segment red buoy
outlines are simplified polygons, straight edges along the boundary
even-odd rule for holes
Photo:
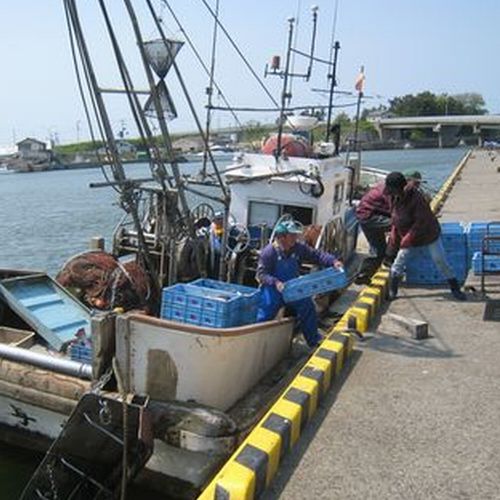
[[[291,157],[308,157],[311,153],[311,148],[307,141],[301,137],[291,134],[283,134],[281,138],[281,154]],[[277,146],[277,135],[273,135],[267,138],[262,147],[262,152],[265,154],[275,155]]]

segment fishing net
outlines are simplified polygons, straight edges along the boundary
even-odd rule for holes
[[[118,307],[122,308],[126,311],[133,309],[144,309],[150,297],[150,279],[142,267],[134,261],[122,263],[110,254],[100,251],[90,251],[76,256],[67,261],[55,279],[86,305],[92,308],[107,310],[111,310]]]

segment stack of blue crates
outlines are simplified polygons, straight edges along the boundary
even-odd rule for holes
[[[441,235],[445,252],[448,262],[452,268],[458,281],[463,284],[467,276],[469,266],[467,246],[466,229],[461,223],[455,222],[446,222],[441,224]],[[442,285],[447,283],[447,280],[436,267],[427,249],[423,247],[419,252],[416,250],[406,264],[406,283],[414,285]]]
[[[335,290],[345,288],[348,284],[345,272],[341,270],[332,267],[319,271],[310,273],[286,282],[283,292],[283,299],[285,303],[293,302],[305,298],[311,297],[320,293],[324,293]]]
[[[162,294],[161,318],[181,322],[217,328],[225,328],[243,325],[255,322],[258,304],[259,290],[253,288],[205,279],[201,279],[187,284],[179,284],[164,288]]]
[[[80,362],[88,364],[92,364],[92,346],[90,345],[78,343],[73,343],[75,344],[70,344],[69,348],[69,352],[71,360]]]
[[[483,248],[483,240],[486,235],[500,237],[500,223],[474,222],[470,222],[467,233],[468,239],[469,256],[468,257],[470,266],[473,264],[473,258],[476,252],[482,252]],[[487,251],[500,254],[500,240],[492,240],[487,243]]]

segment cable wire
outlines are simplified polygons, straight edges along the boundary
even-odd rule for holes
[[[163,3],[169,11],[177,25],[194,54],[196,58],[200,64],[208,77],[210,75],[210,71],[204,62],[202,58],[191,39],[168,2],[168,0],[163,0]],[[230,108],[232,107],[226,98],[222,90],[214,80],[214,85],[227,107]],[[240,128],[243,126],[238,117],[235,113],[232,113],[233,117]]]
[[[221,22],[217,18],[217,22],[223,32],[235,50],[256,80],[269,98],[278,109],[280,109],[280,105],[272,95],[263,82],[261,78],[257,75],[255,71],[250,64],[247,59],[238,47],[231,36]],[[214,13],[212,8],[208,4],[206,0],[201,0],[201,1],[212,16],[216,19],[215,13]]]

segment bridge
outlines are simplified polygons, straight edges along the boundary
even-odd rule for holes
[[[440,147],[451,145],[456,141],[457,135],[462,127],[471,127],[473,135],[477,136],[478,145],[481,145],[483,138],[482,130],[500,129],[500,115],[446,115],[444,116],[430,116],[408,117],[386,118],[375,118],[370,120],[374,125],[382,141],[401,140],[403,131],[413,129],[430,129],[438,135],[438,143]]]

